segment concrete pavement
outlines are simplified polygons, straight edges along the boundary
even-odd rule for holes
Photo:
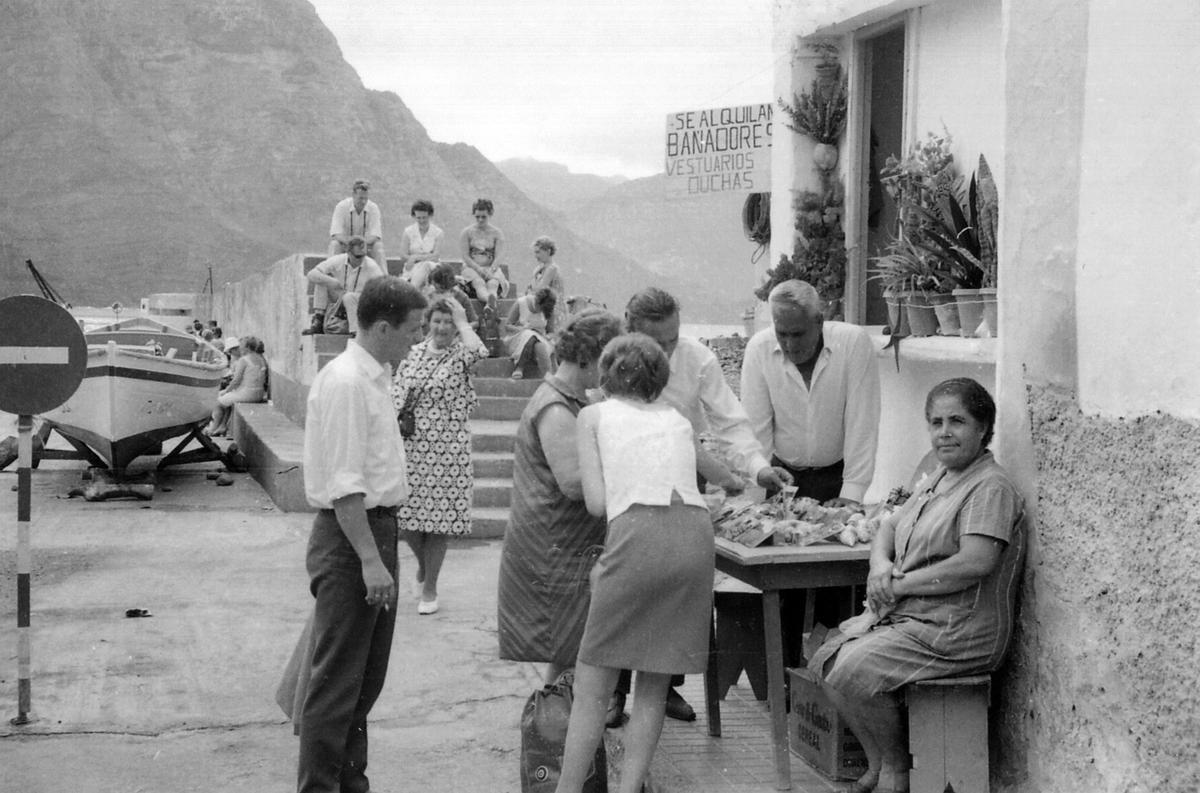
[[[248,474],[238,474],[232,487],[218,487],[205,476],[216,464],[184,466],[160,474],[153,501],[86,502],[65,496],[79,481],[82,464],[47,460],[33,475],[32,684],[33,723],[19,727],[8,724],[17,711],[15,560],[16,474],[0,471],[0,792],[96,792],[293,791],[297,745],[291,729],[273,701],[274,687],[311,606],[303,566],[311,514],[281,513]],[[500,542],[467,540],[452,543],[440,588],[441,612],[418,617],[414,601],[405,598],[415,563],[402,545],[400,608],[388,683],[372,714],[369,776],[378,791],[519,792],[519,715],[529,693],[541,684],[538,668],[496,659],[496,581]],[[655,791],[738,791],[762,793],[773,789],[766,711],[739,685],[723,706],[725,738],[708,738],[703,716],[691,725],[668,721],[652,771]],[[793,757],[794,790],[823,792],[837,789]],[[684,693],[701,710],[702,676],[691,676]],[[147,609],[151,617],[126,618],[130,608]],[[610,744],[619,744],[621,731],[609,731]]]

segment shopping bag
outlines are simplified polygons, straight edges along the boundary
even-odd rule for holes
[[[521,793],[553,793],[559,779],[572,701],[573,672],[569,670],[562,673],[556,681],[531,694],[525,706],[521,720]],[[583,788],[583,793],[607,793],[607,759],[603,740],[600,740]]]

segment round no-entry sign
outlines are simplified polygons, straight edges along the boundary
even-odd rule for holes
[[[83,378],[86,367],[87,347],[82,331],[76,319],[64,308],[48,300],[34,296],[22,295],[0,300],[0,410],[20,415],[38,414],[58,407],[74,394]]]

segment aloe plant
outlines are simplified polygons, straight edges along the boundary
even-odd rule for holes
[[[980,253],[979,257],[983,272],[983,288],[995,288],[997,284],[998,254],[997,245],[998,213],[998,193],[995,182],[985,158],[981,153],[977,172],[978,180],[978,216],[976,224]]]

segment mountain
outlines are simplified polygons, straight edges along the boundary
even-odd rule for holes
[[[714,193],[686,199],[666,199],[664,174],[625,182],[565,213],[565,224],[584,238],[616,247],[658,278],[658,283],[682,301],[684,322],[738,324],[744,310],[757,302],[752,293],[757,284],[753,259],[758,247],[744,236],[742,214],[746,193]]]
[[[150,292],[198,291],[212,266],[215,284],[236,280],[291,253],[324,251],[331,210],[359,176],[372,181],[371,196],[383,209],[385,245],[394,251],[413,199],[428,198],[436,205],[435,221],[454,239],[471,220],[470,205],[482,195],[496,202],[495,224],[505,232],[513,281],[526,284],[534,265],[529,243],[541,233],[556,238],[570,289],[615,306],[656,277],[611,246],[582,238],[517,187],[471,145],[434,142],[397,94],[366,89],[307,0],[207,0],[197,3],[126,0],[4,0],[0,12],[0,178],[0,295],[35,291],[22,263],[30,257],[59,293],[76,304],[129,303]]]
[[[611,187],[628,181],[625,177],[617,176],[607,177],[590,174],[575,174],[565,165],[528,158],[513,158],[496,162],[497,168],[531,198],[547,208],[560,213],[567,212],[601,195]]]

